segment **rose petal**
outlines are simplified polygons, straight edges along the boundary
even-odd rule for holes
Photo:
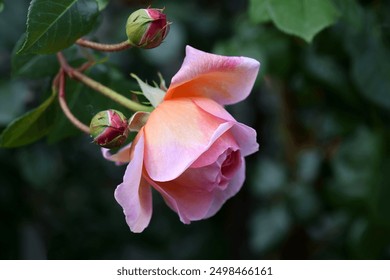
[[[193,221],[200,220],[215,214],[220,208],[226,200],[236,194],[242,185],[245,177],[245,167],[242,158],[238,152],[233,157],[238,160],[231,163],[228,171],[221,175],[221,166],[223,162],[216,162],[208,166],[197,168],[189,168],[180,176],[173,181],[165,182],[158,182],[148,181],[163,197],[168,206],[179,215],[181,221],[187,224]],[[230,175],[231,172],[234,172],[230,182],[225,185],[221,180],[221,176]],[[222,155],[222,161],[227,155]]]
[[[256,131],[252,128],[236,121],[234,119],[227,111],[217,104],[209,100],[202,98],[192,98],[193,102],[203,110],[208,113],[212,115],[225,120],[234,122],[234,126],[230,130],[235,140],[239,146],[241,151],[242,156],[247,156],[259,150],[259,145],[257,142],[257,135]]]
[[[217,55],[204,52],[191,47],[187,45],[185,58],[181,68],[172,79],[171,84],[165,96],[165,100],[176,98],[199,96],[210,98],[223,105],[236,103],[244,99],[249,95],[254,83],[260,66],[259,62],[253,59],[245,57],[230,57]]]
[[[257,142],[257,131],[250,127],[240,123],[236,123],[231,129],[231,131],[236,141],[240,148],[241,154],[244,157],[254,153],[258,151],[259,149],[259,145]]]
[[[111,154],[110,149],[102,148],[101,149],[102,154],[104,158],[110,161],[114,161],[116,164],[117,165],[121,165],[129,162],[130,160],[130,153],[131,143],[122,148],[116,153],[115,154]]]
[[[241,156],[240,161],[240,165],[238,170],[235,175],[231,180],[227,187],[224,189],[215,189],[213,193],[213,200],[209,209],[207,213],[204,217],[204,219],[208,218],[216,214],[222,206],[227,200],[235,195],[241,188],[245,180],[245,161]]]
[[[175,180],[168,182],[159,182],[149,181],[152,185],[163,197],[168,206],[179,215],[180,219],[183,223],[188,224],[192,221],[203,219],[207,213],[213,200],[213,193],[204,188],[204,189],[199,188],[199,177],[197,182],[184,182],[184,180]],[[203,176],[202,178],[203,183],[207,181]]]
[[[115,198],[122,207],[126,217],[126,221],[131,231],[138,233],[143,231],[148,225],[150,221],[152,213],[152,195],[150,186],[142,176],[144,149],[144,138],[143,131],[141,130],[134,142],[134,149],[132,152],[132,159],[126,169],[123,181],[117,188],[115,191]]]
[[[221,155],[220,159],[222,160],[221,165],[221,170],[219,180],[220,178],[219,187],[221,189],[226,189],[226,188],[232,179],[234,177],[235,177],[237,172],[240,168],[242,163],[242,159],[240,151],[234,151],[230,149],[229,149],[222,155]]]
[[[226,150],[230,149],[235,151],[239,149],[239,147],[229,130],[222,135],[211,145],[209,149],[202,154],[191,166],[191,168],[197,168],[209,165],[215,162]]]
[[[163,182],[173,180],[181,174],[225,132],[230,129],[233,125],[211,115],[202,110],[189,99],[166,100],[158,106],[150,115],[147,123],[144,128],[145,132],[145,168],[152,180]]]
[[[141,130],[141,128],[145,125],[150,114],[149,112],[145,112],[139,111],[135,113],[134,113],[132,117],[129,119],[128,123],[128,127],[129,131],[133,132],[137,132]]]
[[[206,112],[210,113],[212,115],[227,121],[237,122],[236,121],[229,113],[226,109],[216,102],[210,99],[206,98],[198,98],[194,97],[196,98],[191,98],[196,105],[200,108]]]

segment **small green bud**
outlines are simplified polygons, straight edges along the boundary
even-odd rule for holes
[[[169,31],[169,22],[167,22],[166,15],[162,13],[162,9],[152,9],[140,9],[132,13],[127,20],[126,31],[129,43],[133,46],[147,49],[154,48],[160,45],[167,35]]]
[[[93,138],[93,142],[97,144],[102,147],[109,148],[114,148],[119,147],[123,145],[127,138],[129,133],[127,120],[123,114],[119,111],[110,109],[111,110],[102,111],[95,115],[92,119],[90,125],[90,133]]]

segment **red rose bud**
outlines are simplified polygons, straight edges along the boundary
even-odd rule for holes
[[[169,31],[169,23],[166,19],[166,15],[162,13],[162,9],[139,9],[131,14],[127,20],[126,31],[129,43],[133,46],[147,49],[154,48],[160,45],[167,35]]]
[[[120,147],[126,141],[129,132],[127,119],[125,117],[121,112],[115,110],[109,109],[111,110],[102,111],[95,115],[92,119],[90,125],[90,135],[94,138],[93,142],[104,148],[113,148]]]

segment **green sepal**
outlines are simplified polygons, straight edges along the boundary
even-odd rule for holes
[[[153,107],[157,107],[163,100],[165,96],[166,92],[158,87],[154,87],[142,81],[139,77],[134,74],[131,74],[131,78],[132,76],[138,83],[144,96],[149,100]],[[165,81],[164,83],[163,80],[159,83],[162,85],[165,85]],[[162,79],[161,77],[160,75],[160,79]]]

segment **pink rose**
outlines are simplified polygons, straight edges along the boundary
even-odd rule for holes
[[[160,193],[169,207],[179,215],[181,221],[186,224],[213,216],[227,200],[236,194],[242,186],[245,178],[245,164],[244,157],[257,151],[256,130],[238,122],[224,109],[223,105],[236,103],[246,98],[252,89],[260,64],[256,60],[244,57],[227,57],[206,53],[187,46],[185,60],[180,70],[173,78],[163,100],[150,115],[141,112],[135,115],[129,127],[136,128],[139,120],[148,118],[145,125],[138,127],[139,131],[131,146],[127,146],[115,155],[110,155],[106,149],[104,153],[105,157],[116,162],[128,162],[123,181],[115,190],[115,198],[123,208],[127,223],[133,232],[142,232],[149,224],[152,213],[152,196],[151,187]]]

